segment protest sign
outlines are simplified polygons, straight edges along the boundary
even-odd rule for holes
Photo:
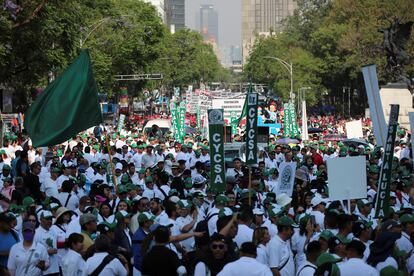
[[[125,116],[126,118],[125,114],[120,114],[118,123],[117,130],[119,132],[123,129],[125,122]]]
[[[246,129],[246,164],[248,165],[257,164],[257,123],[258,107],[257,109],[258,101],[258,93],[250,93],[247,97],[247,106]]]
[[[182,142],[185,135],[185,123],[186,109],[186,105],[185,101],[184,101],[180,103],[179,114],[179,129],[180,139],[178,139]]]
[[[211,182],[211,186],[215,191],[220,192],[225,191],[225,177],[224,154],[224,115],[223,109],[209,109],[208,112],[209,134],[210,148],[210,154],[211,176],[210,180]]]
[[[375,207],[375,218],[381,217],[383,218],[388,217],[389,213],[389,206],[390,186],[392,174],[392,166],[394,153],[394,149],[396,134],[397,129],[398,125],[399,105],[391,105],[391,109],[388,129],[387,136],[385,142],[383,162],[381,168],[378,184],[378,188]]]
[[[365,198],[367,197],[367,187],[366,164],[366,160],[364,156],[358,156],[354,157],[327,159],[328,179],[329,200],[345,200]]]
[[[363,138],[362,121],[360,120],[354,120],[356,121],[351,121],[346,123],[345,128],[346,126],[347,137],[348,139],[357,138]]]
[[[377,76],[376,69],[376,65],[370,65],[362,68],[363,76],[366,89],[369,106],[370,113],[370,117],[372,121],[374,134],[377,144],[377,145],[381,147],[385,145],[385,140],[387,131],[384,113],[382,106],[382,102],[380,96]]]
[[[282,193],[285,193],[291,197],[292,196],[295,178],[296,167],[296,163],[294,162],[284,162],[280,164],[279,169],[279,176],[276,190],[276,194],[278,195]]]

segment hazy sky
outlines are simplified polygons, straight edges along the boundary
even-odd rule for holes
[[[201,4],[212,4],[215,8],[218,13],[219,27],[219,40],[220,46],[241,45],[241,0],[186,0],[185,5],[186,5],[185,10],[186,8],[185,14],[186,26],[192,29],[196,29],[197,23],[199,19],[199,9]]]

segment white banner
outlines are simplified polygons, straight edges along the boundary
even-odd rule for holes
[[[386,123],[379,91],[378,80],[377,78],[376,67],[375,65],[370,65],[362,68],[367,95],[370,111],[371,119],[373,123],[373,129],[376,142],[378,146],[384,146],[386,137],[387,129]]]
[[[223,99],[213,99],[212,102],[212,108],[215,109],[223,109],[224,111],[224,119],[230,123],[231,117],[232,112],[236,113],[236,117],[239,118],[242,112],[245,100],[245,97],[241,98],[237,98]]]
[[[363,138],[362,120],[357,120],[355,121],[347,122],[346,125],[347,138],[349,139],[356,138]]]
[[[359,156],[355,157],[351,157],[327,159],[328,178],[329,200],[338,200],[359,199],[367,197],[367,187],[366,164],[365,156]]]
[[[296,162],[284,162],[280,164],[279,169],[279,176],[276,191],[277,196],[281,193],[285,193],[291,197],[293,192],[296,168]]]
[[[307,118],[306,105],[306,101],[302,101],[302,140],[307,141],[305,140],[309,140],[308,129]]]
[[[409,112],[408,114],[409,118],[411,134],[411,146],[413,155],[414,157],[414,112]]]

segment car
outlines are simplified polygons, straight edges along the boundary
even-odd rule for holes
[[[171,119],[152,119],[154,120],[149,120],[145,125],[143,129],[146,132],[144,133],[148,133],[150,132],[153,125],[157,125],[162,132],[164,134],[169,131],[170,131],[171,127]]]
[[[368,147],[372,150],[374,149],[374,146],[366,141],[367,140],[353,138],[351,139],[346,139],[341,142],[347,147],[352,146],[356,148],[360,145],[362,145],[365,147],[363,148]]]

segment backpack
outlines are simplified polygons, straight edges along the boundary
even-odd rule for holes
[[[217,215],[218,217],[218,213],[214,213],[205,217],[204,220],[202,220],[199,222],[197,224],[194,231],[197,232],[202,232],[209,233],[208,224],[209,221],[212,217]]]

